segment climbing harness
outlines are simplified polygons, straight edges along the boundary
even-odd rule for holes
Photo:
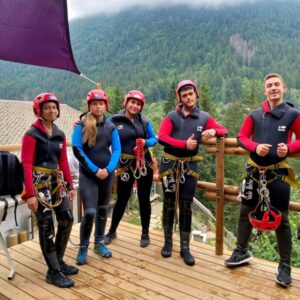
[[[41,204],[45,207],[50,209],[59,206],[62,202],[63,198],[65,198],[68,194],[68,192],[64,180],[63,174],[61,170],[57,169],[55,170],[39,167],[33,166],[34,188],[36,197]],[[53,186],[52,179],[55,179],[56,183],[56,187],[54,189]],[[52,202],[52,195],[56,194],[56,198],[54,202]]]
[[[167,170],[159,174],[159,179],[161,179],[165,176],[172,174],[170,173],[174,173],[176,174],[180,169],[180,174],[179,172],[180,177],[179,182],[183,184],[184,182],[185,184],[185,177],[186,175],[190,175],[195,177],[198,178],[198,174],[189,168],[188,163],[190,162],[203,160],[203,157],[198,155],[194,156],[186,157],[177,157],[170,154],[164,152],[162,156],[162,162],[163,164],[167,164],[173,161],[173,165]]]
[[[162,156],[162,163],[167,164],[173,162],[172,166],[167,170],[163,172],[159,175],[159,179],[162,180],[167,192],[175,192],[175,230],[178,223],[178,218],[179,196],[179,190],[180,184],[184,184],[186,181],[186,176],[193,176],[198,178],[198,174],[189,168],[189,162],[194,162],[198,161],[203,160],[203,157],[198,155],[194,156],[186,157],[177,157],[170,154],[164,152]]]
[[[147,167],[152,168],[153,168],[153,159],[151,151],[148,148],[144,149],[142,143],[142,139],[138,139],[136,140],[141,140],[141,142],[137,141],[136,144],[137,145],[134,149],[134,155],[130,154],[122,153],[120,159],[120,161],[121,167],[116,170],[116,176],[119,176],[130,171],[132,172],[135,179],[140,179],[141,176],[146,176],[147,174]],[[145,160],[145,156],[148,152],[150,156],[150,161]],[[135,170],[132,166],[132,165],[135,160],[136,161],[136,165]]]
[[[245,174],[245,178],[250,176],[255,182],[259,182],[258,181],[257,179],[253,177],[254,173],[258,170],[258,171],[263,170],[270,171],[274,177],[266,182],[269,184],[276,180],[280,180],[287,183],[291,186],[295,188],[300,189],[300,183],[295,180],[295,175],[294,171],[290,165],[284,160],[276,164],[274,164],[264,167],[262,167],[256,164],[252,159],[248,159],[247,163],[246,164],[246,168],[250,166],[255,168],[251,172],[247,172],[247,174]],[[287,175],[281,174],[277,174],[279,173],[275,172],[281,169],[286,169],[288,173]]]

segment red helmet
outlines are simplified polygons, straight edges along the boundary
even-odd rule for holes
[[[106,106],[106,110],[109,110],[109,100],[108,96],[105,91],[99,89],[95,89],[90,91],[89,92],[87,96],[86,101],[87,111],[90,104],[93,100],[97,100],[104,101]]]
[[[199,95],[198,88],[196,84],[191,80],[182,80],[184,81],[180,81],[177,86],[176,91],[176,96],[179,101],[180,99],[180,89],[181,89],[185,86],[191,86],[193,87],[197,97],[198,99]]]
[[[41,117],[41,105],[46,102],[55,102],[57,106],[58,112],[58,118],[60,114],[60,104],[57,97],[54,94],[50,93],[42,93],[35,97],[34,101],[33,102],[33,109],[34,113],[37,117]]]
[[[270,231],[277,230],[281,223],[281,212],[268,204],[267,205],[263,205],[266,201],[259,203],[254,211],[250,212],[248,216],[249,220],[253,227],[261,231]]]
[[[126,107],[127,103],[129,100],[130,99],[134,99],[140,101],[142,105],[141,107],[141,111],[142,111],[144,106],[146,102],[144,94],[141,91],[137,90],[130,90],[125,97],[124,102],[124,107]]]

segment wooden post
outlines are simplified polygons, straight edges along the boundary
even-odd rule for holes
[[[225,141],[224,137],[218,137],[217,140],[216,164],[216,246],[215,251],[216,255],[223,255],[223,246],[224,224],[224,157]]]

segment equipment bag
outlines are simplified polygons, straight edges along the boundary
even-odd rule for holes
[[[21,164],[18,158],[15,154],[8,152],[4,152],[0,151],[0,196],[7,195],[14,196],[21,193],[23,189],[23,169]]]

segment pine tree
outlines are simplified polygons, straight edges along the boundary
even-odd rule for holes
[[[122,109],[123,111],[124,96],[122,91],[120,87],[118,86],[116,86],[115,89],[115,101],[114,106],[112,112],[116,113],[121,111]]]
[[[166,102],[165,101],[164,110],[165,114],[166,114],[171,111],[175,109],[176,105],[176,94],[175,96],[176,83],[174,82],[172,82],[168,95],[168,98]]]
[[[207,112],[215,117],[216,112],[215,105],[213,105],[212,97],[210,88],[207,82],[205,81],[203,81],[203,82],[200,89],[199,102],[201,110],[202,110]]]
[[[114,86],[106,89],[106,91],[109,97],[110,101],[110,111],[114,114],[119,112],[123,109],[124,95],[124,94],[119,86]]]

